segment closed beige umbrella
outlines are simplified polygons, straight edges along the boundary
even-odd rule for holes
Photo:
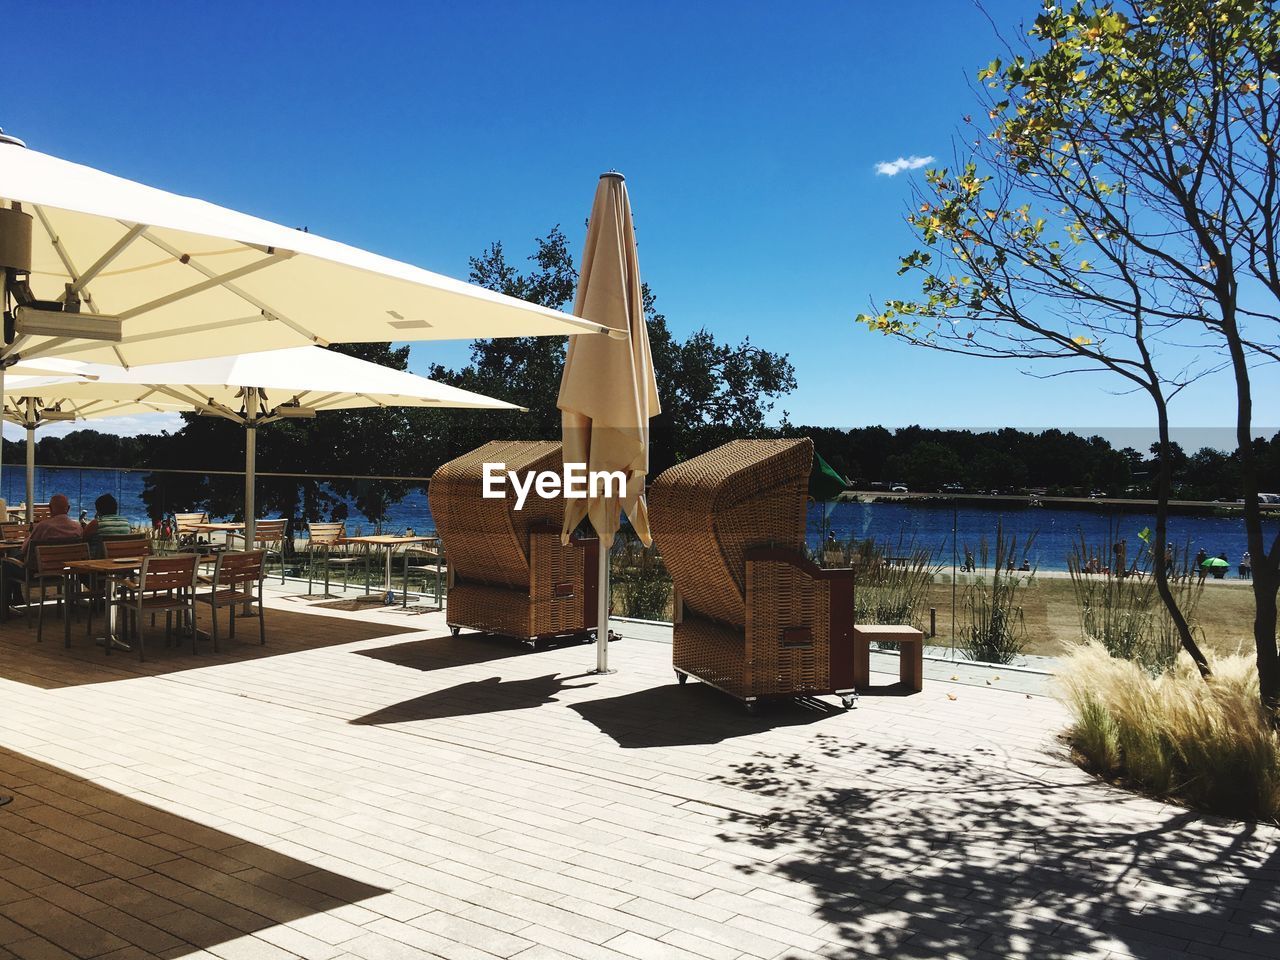
[[[601,175],[592,207],[573,313],[627,334],[625,339],[571,335],[559,394],[565,463],[585,463],[589,474],[620,471],[625,477],[625,491],[606,492],[604,484],[588,485],[588,499],[566,499],[563,534],[566,539],[586,515],[601,538],[598,617],[597,672],[608,672],[609,548],[620,525],[620,513],[625,512],[643,543],[651,543],[644,489],[648,471],[649,419],[661,412],[644,311],[632,216],[624,177],[616,172]]]

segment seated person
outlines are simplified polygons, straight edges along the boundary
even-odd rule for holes
[[[33,548],[41,543],[50,541],[59,542],[82,538],[82,529],[79,523],[69,516],[70,504],[65,494],[54,494],[50,500],[50,516],[34,526],[23,545],[18,558],[8,558],[5,562],[13,565],[7,572],[8,595],[5,599],[10,606],[21,601],[21,583],[25,569],[34,569],[36,561],[36,552]]]
[[[118,513],[118,504],[113,495],[107,493],[98,497],[95,502],[96,517],[83,527],[83,538],[90,542],[91,554],[95,557],[102,557],[102,538],[129,535],[132,531],[129,521]]]

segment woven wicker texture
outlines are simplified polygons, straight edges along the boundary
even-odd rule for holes
[[[666,565],[687,606],[697,613],[741,628],[747,623],[745,550],[759,546],[778,546],[798,550],[803,548],[806,518],[806,490],[814,452],[811,439],[791,440],[743,440],[730,443],[668,469],[655,480],[649,493],[651,527]]]
[[[563,501],[543,499],[531,491],[522,510],[515,510],[515,494],[506,483],[506,499],[483,497],[484,463],[498,463],[523,475],[529,471],[562,470],[561,443],[553,441],[493,441],[437,468],[428,490],[431,512],[455,576],[468,581],[505,585],[528,590],[530,579],[530,529],[536,525],[550,525],[558,529],[563,520]]]
[[[527,594],[515,588],[458,581],[447,593],[447,618],[449,623],[462,625],[485,632],[520,638],[536,637],[532,622],[533,607]]]
[[[499,463],[519,473],[562,470],[561,444],[553,441],[493,441],[438,468],[428,489],[431,509],[454,580],[447,594],[447,622],[523,639],[585,631],[585,552],[579,545],[561,545],[560,534],[564,508],[562,499],[544,499],[531,491],[521,510],[515,510],[516,496],[507,483],[505,499],[483,497],[484,463]]]
[[[673,664],[678,668],[735,696],[744,697],[752,694],[746,683],[745,654],[746,644],[740,630],[700,617],[695,617],[676,624],[673,637]]]
[[[830,581],[813,579],[801,569],[789,563],[755,561],[749,564],[747,595],[748,622],[745,661],[747,672],[745,684],[756,695],[793,694],[831,689],[830,664],[831,658]],[[803,625],[809,630],[808,645],[787,646],[784,631],[797,625]]]
[[[533,629],[529,636],[584,630],[584,582],[585,550],[574,546],[566,547],[561,545],[560,528],[548,528],[531,533],[531,560],[532,574],[530,584]]]

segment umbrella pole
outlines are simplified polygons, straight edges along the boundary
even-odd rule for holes
[[[256,513],[255,496],[256,446],[257,388],[246,388],[246,411],[247,417],[245,435],[245,481],[244,496],[245,524],[244,531],[246,552],[256,547]],[[250,602],[246,602],[242,611],[243,615],[248,616],[252,614]],[[261,573],[264,579],[266,572],[264,568]]]
[[[5,364],[0,360],[0,414],[7,408],[4,396]],[[0,417],[0,499],[3,498],[2,468],[3,462],[3,444],[2,431],[3,417]],[[7,272],[0,268],[0,287],[6,282]],[[3,290],[0,289],[0,300],[3,300]],[[4,344],[0,334],[0,349]]]
[[[597,659],[596,674],[607,674],[612,672],[608,665],[609,630],[608,617],[610,602],[610,567],[609,558],[611,542],[607,547],[604,536],[600,536],[599,541],[600,547],[598,551],[598,568],[597,649]]]
[[[30,402],[28,400],[29,408],[27,413],[26,434],[26,519],[28,524],[33,523],[34,509],[35,467],[35,427],[31,417]]]

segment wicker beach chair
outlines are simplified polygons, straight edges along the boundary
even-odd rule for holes
[[[854,702],[853,665],[854,586],[852,569],[821,569],[803,556],[807,485],[814,453],[810,439],[794,440],[736,441],[668,469],[653,482],[648,495],[651,529],[676,588],[673,664],[681,684],[691,675],[744,701],[752,712],[760,699],[837,693],[848,707]]]
[[[540,641],[573,638],[590,639],[596,630],[597,562],[598,539],[575,536],[569,545],[561,545],[560,533],[564,510],[563,499],[543,499],[532,490],[520,511],[515,509],[515,494],[505,484],[506,498],[484,498],[484,463],[498,463],[521,474],[562,468],[561,444],[553,441],[493,441],[436,469],[429,487],[429,505],[447,560],[446,619],[455,636],[463,626],[536,644]]]

